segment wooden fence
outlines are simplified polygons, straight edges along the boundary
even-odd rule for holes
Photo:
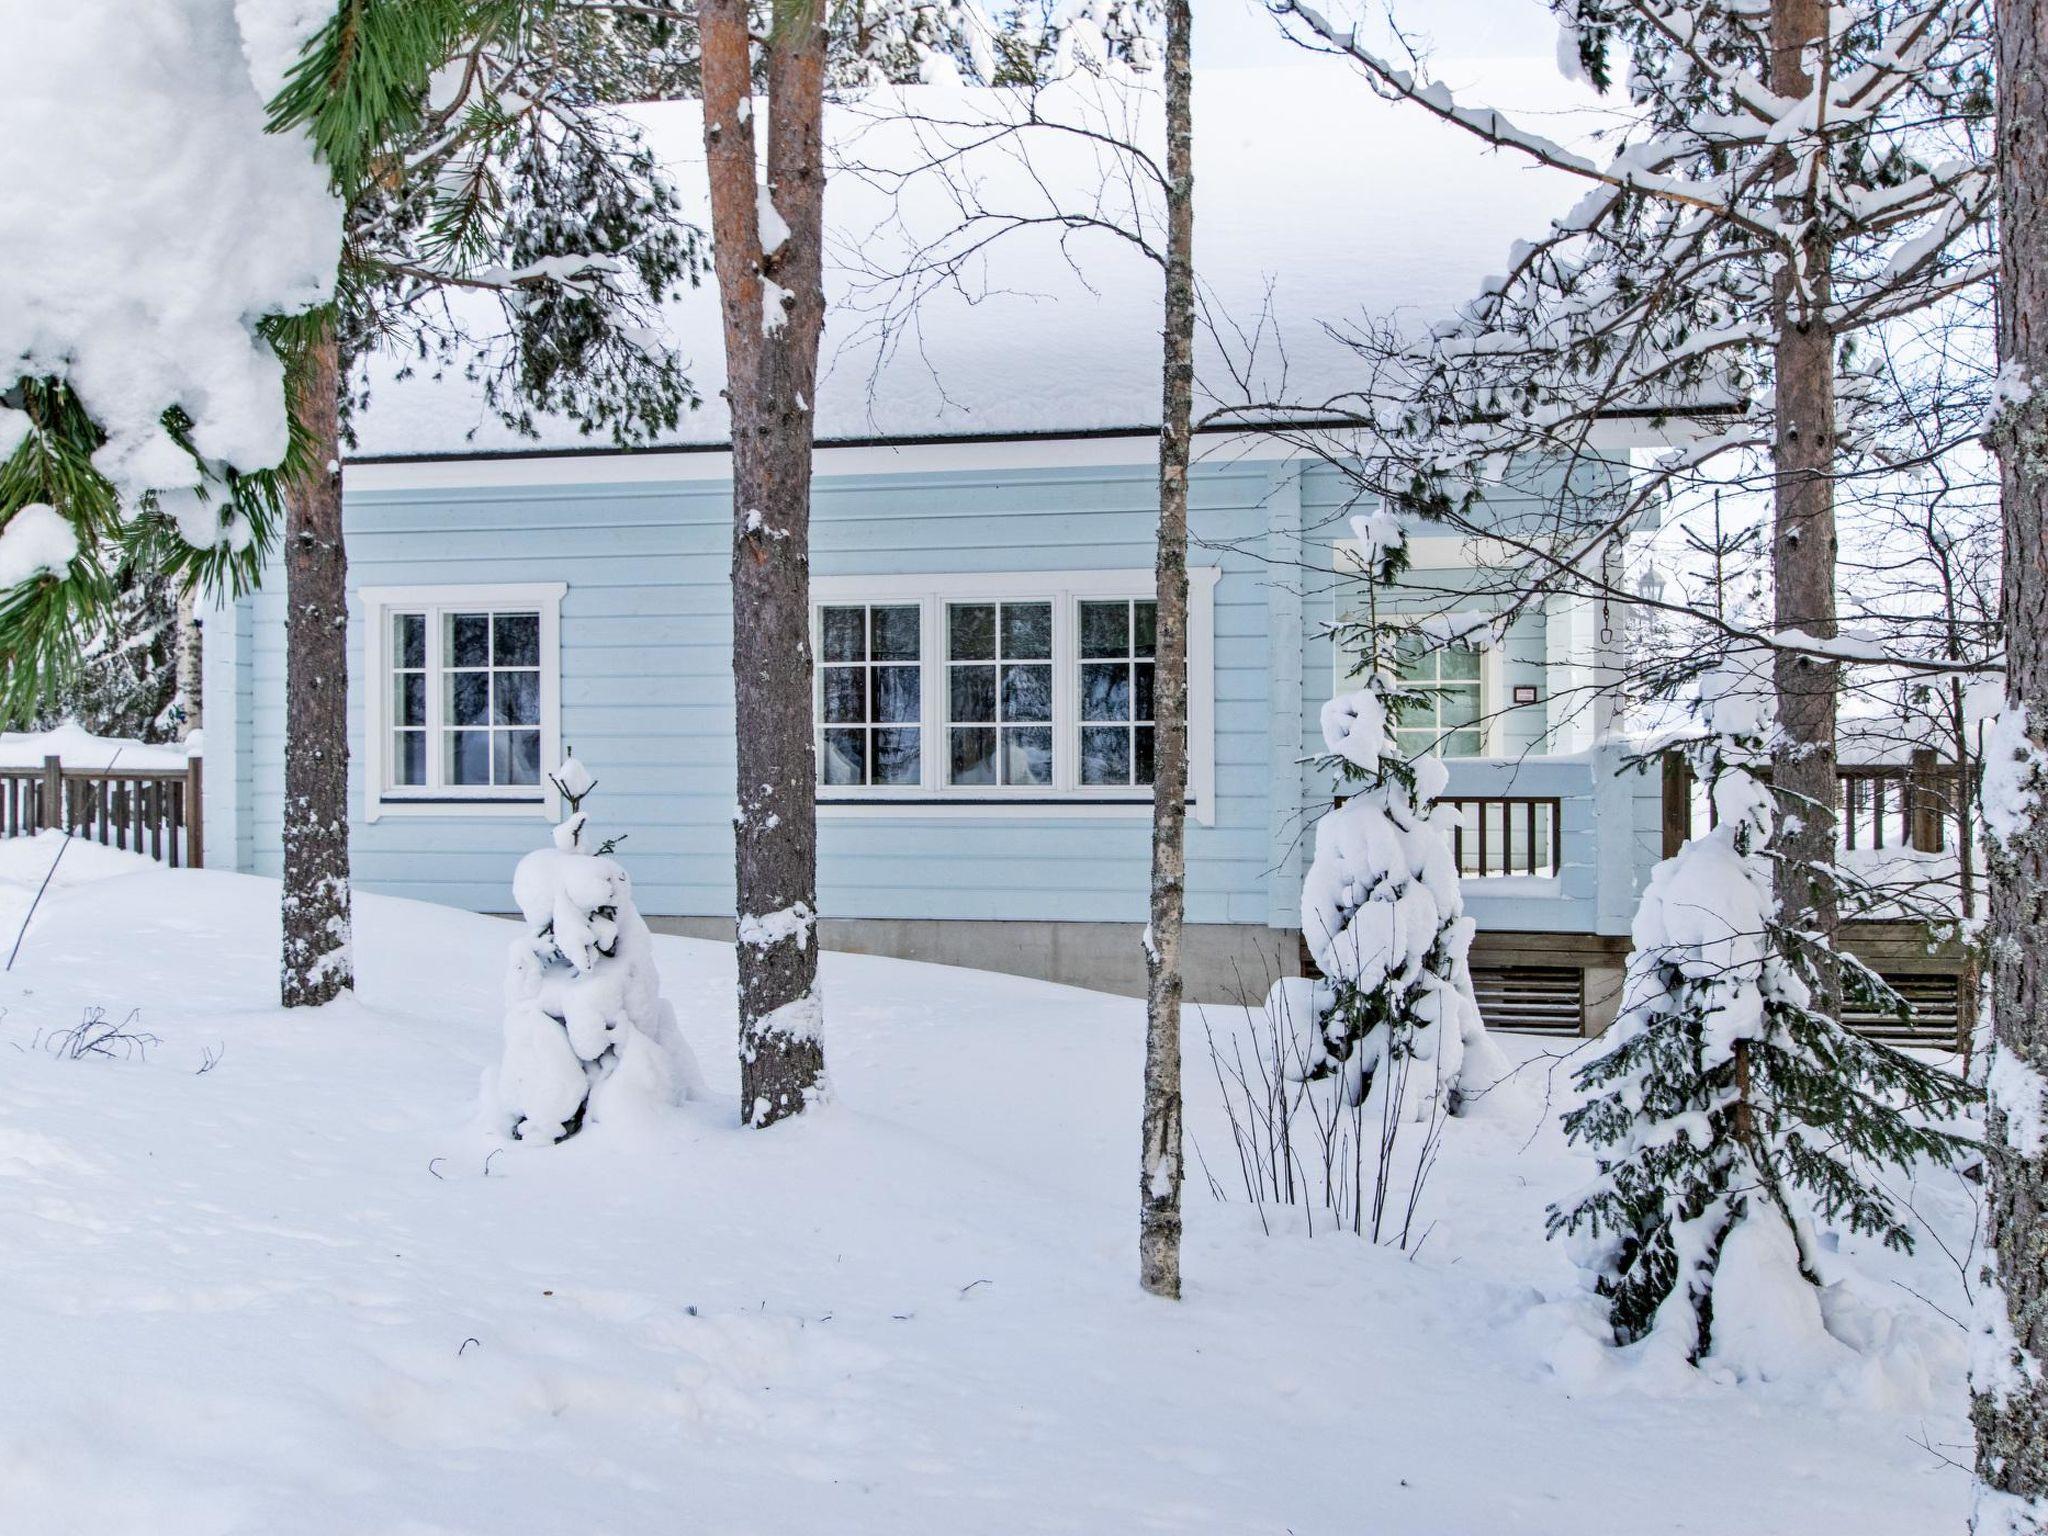
[[[1936,852],[1955,849],[1958,824],[1957,768],[1925,749],[1914,751],[1906,764],[1843,764],[1836,770],[1840,791],[1839,839],[1844,850],[1899,848]],[[1696,815],[1695,780],[1683,756],[1671,751],[1662,758],[1663,857],[1672,857],[1695,830]],[[1704,807],[1708,826],[1718,821],[1710,801]]]
[[[182,769],[66,768],[57,756],[48,756],[40,768],[0,768],[0,837],[28,836],[52,828],[105,845],[143,854],[174,867],[204,867],[202,765],[196,756]]]

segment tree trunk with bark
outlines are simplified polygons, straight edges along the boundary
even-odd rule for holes
[[[1155,742],[1154,815],[1147,962],[1147,1021],[1140,1191],[1141,1284],[1154,1295],[1180,1296],[1181,1197],[1184,1159],[1180,1036],[1183,992],[1180,956],[1185,900],[1185,806],[1188,778],[1188,516],[1192,418],[1194,307],[1190,0],[1167,0],[1166,17],[1167,238],[1156,577]]]
[[[293,416],[308,445],[307,468],[286,490],[286,654],[281,993],[284,1006],[318,1006],[353,987],[348,802],[347,595],[338,414],[339,367],[336,331],[331,317],[291,366],[290,391]]]
[[[1972,1527],[1983,1536],[2048,1532],[2048,1251],[2048,1150],[2042,1147],[2043,1077],[2048,1074],[2048,774],[2041,769],[2048,746],[2048,80],[2048,0],[2002,0],[1997,12],[2001,400],[1988,438],[2000,462],[2004,544],[2002,609],[2007,657],[2007,710],[2022,713],[2032,764],[1985,762],[1986,786],[2024,771],[2030,797],[2015,829],[2000,826],[2018,807],[1987,806],[1987,824],[2012,836],[1991,841],[1990,956],[1993,985],[1992,1088],[1987,1123],[1987,1265],[1979,1295],[1987,1326],[1972,1374],[1972,1415],[1977,1435],[1977,1498]]]
[[[809,530],[816,364],[822,326],[823,92],[826,52],[823,0],[776,0],[764,52],[767,89],[766,188],[757,182],[748,9],[743,0],[700,0],[699,25],[715,263],[721,301],[731,422],[734,499],[732,587],[738,809],[735,828],[742,1119],[760,1127],[800,1112],[823,1085],[822,1011],[816,988],[816,824],[809,603]],[[794,922],[749,923],[779,913],[792,913]]]
[[[1800,240],[1796,261],[1787,261],[1775,282],[1775,410],[1773,564],[1776,628],[1831,640],[1837,633],[1835,582],[1837,551],[1833,477],[1836,450],[1835,337],[1827,318],[1831,253],[1802,195],[1790,195],[1780,211],[1788,223],[1804,221],[1810,232]],[[1839,979],[1831,958],[1838,921],[1837,886],[1819,870],[1835,861],[1838,812],[1836,713],[1840,666],[1832,661],[1780,651],[1775,658],[1777,725],[1771,761],[1772,785],[1779,803],[1777,892],[1788,928],[1818,935],[1822,943],[1801,968],[1816,991],[1815,1005],[1832,1016],[1839,1009]],[[1814,87],[1808,52],[1827,37],[1825,0],[1773,0],[1770,84],[1781,97],[1804,98]],[[1780,161],[1782,175],[1792,180],[1794,165],[1788,155]]]

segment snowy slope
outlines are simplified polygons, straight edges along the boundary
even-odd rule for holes
[[[474,1536],[515,1531],[599,1533],[1297,1533],[1918,1533],[1960,1526],[1966,1479],[1920,1443],[1964,1456],[1960,1334],[1886,1275],[1957,1311],[1956,1274],[1935,1249],[1868,1282],[1894,1338],[1880,1357],[1816,1378],[1742,1385],[1643,1378],[1593,1342],[1565,1255],[1541,1241],[1541,1205],[1587,1171],[1534,1117],[1453,1124],[1428,1202],[1436,1226],[1415,1259],[1341,1237],[1261,1236],[1251,1211],[1191,1192],[1187,1301],[1162,1305],[1136,1290],[1133,1214],[1141,1005],[1029,981],[866,957],[826,957],[833,1107],[765,1135],[736,1128],[730,951],[704,942],[657,939],[664,986],[714,1088],[656,1137],[499,1152],[470,1127],[480,1070],[495,1054],[508,923],[416,904],[359,897],[360,1001],[289,1016],[275,1009],[276,885],[219,871],[177,872],[74,844],[1,990],[0,1206],[0,1531],[47,1536]],[[60,1060],[36,1044],[95,1005],[161,1037],[142,1060]],[[54,843],[0,843],[0,940],[10,945]],[[1203,1060],[1190,1063],[1191,1124],[1212,1169],[1228,1154]],[[1953,1244],[1968,1212],[1952,1181],[1914,1196]]]

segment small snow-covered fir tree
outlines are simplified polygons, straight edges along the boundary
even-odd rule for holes
[[[1370,617],[1357,636],[1367,663],[1363,687],[1328,700],[1320,714],[1323,736],[1348,795],[1318,822],[1314,861],[1303,885],[1303,933],[1324,980],[1314,991],[1315,1036],[1310,1048],[1311,1076],[1337,1078],[1347,1102],[1357,1105],[1383,1083],[1393,1119],[1425,1116],[1438,1104],[1454,1114],[1505,1075],[1505,1063],[1486,1036],[1474,996],[1467,959],[1474,925],[1463,914],[1461,885],[1450,839],[1432,810],[1448,779],[1442,760],[1431,754],[1411,763],[1400,754],[1391,730],[1410,697],[1381,665],[1382,641],[1375,594]],[[1374,592],[1405,565],[1405,546],[1391,513],[1353,519]]]
[[[1938,1125],[1971,1097],[1963,1081],[1853,1033],[1816,1006],[1797,952],[1817,939],[1784,923],[1772,887],[1773,798],[1757,774],[1767,752],[1769,660],[1758,651],[1737,651],[1703,680],[1698,710],[1705,732],[1692,749],[1696,770],[1711,790],[1716,824],[1655,868],[1635,919],[1621,1016],[1575,1081],[1590,1096],[1563,1119],[1569,1138],[1597,1149],[1600,1173],[1589,1186],[1549,1210],[1549,1234],[1571,1233],[1622,1345],[1658,1336],[1696,1363],[1731,1329],[1784,1338],[1778,1318],[1803,1308],[1818,1329],[1821,1274],[1813,1218],[1910,1250],[1912,1230],[1875,1175],[1879,1167],[1952,1156],[1968,1144]],[[1868,1004],[1898,1006],[1881,980],[1846,956],[1838,958],[1846,995]],[[1716,1291],[1739,1244],[1743,1283]]]
[[[560,1142],[591,1124],[673,1105],[701,1088],[694,1057],[678,1032],[672,1007],[661,997],[649,929],[635,907],[628,873],[611,855],[615,840],[595,841],[582,806],[596,782],[572,755],[550,776],[570,809],[548,846],[525,855],[514,874],[514,892],[526,929],[511,947],[506,989],[505,1040],[501,1064],[486,1078],[485,1101],[498,1130],[519,1140]]]

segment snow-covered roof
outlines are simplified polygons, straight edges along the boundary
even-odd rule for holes
[[[1197,358],[1199,396],[1236,406],[1251,396],[1302,406],[1358,386],[1358,366],[1325,327],[1394,312],[1424,325],[1448,314],[1503,265],[1509,247],[1570,207],[1576,186],[1402,105],[1384,101],[1343,69],[1294,67],[1203,71],[1196,83],[1196,263],[1208,313],[1229,349],[1204,334]],[[1160,270],[1133,246],[1099,230],[1070,234],[1043,225],[1003,234],[951,285],[924,297],[910,325],[886,324],[873,273],[905,247],[906,226],[925,238],[959,219],[954,192],[928,173],[895,192],[844,165],[906,167],[920,161],[913,134],[889,123],[898,96],[832,108],[827,130],[837,170],[828,182],[828,315],[817,406],[820,441],[1060,434],[1155,427],[1159,416]],[[358,424],[361,458],[611,446],[556,420],[530,441],[500,425],[458,373],[393,382],[386,367]],[[681,423],[669,446],[712,446],[728,439],[715,294],[709,281],[667,311],[671,338],[705,401]],[[639,109],[693,216],[707,224],[698,108],[681,102]],[[1506,106],[1566,113],[1582,102],[1547,63],[1492,61],[1474,67]],[[1037,194],[1013,157],[998,151],[973,162],[981,201],[992,208],[1027,208]],[[900,93],[901,103],[924,117],[958,122],[989,117],[989,93],[928,85]],[[1063,204],[1083,205],[1099,180],[1093,153],[1052,151],[1034,162]],[[1240,378],[1249,353],[1254,388]]]

